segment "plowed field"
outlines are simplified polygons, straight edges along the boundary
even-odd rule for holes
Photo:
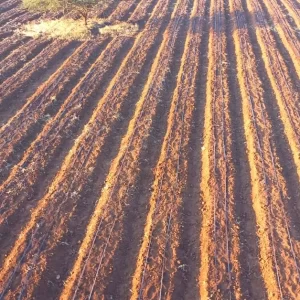
[[[98,39],[86,41],[66,41],[22,36],[16,32],[20,25],[46,16],[28,12],[21,7],[20,0],[0,0],[0,299],[105,299],[110,300],[191,299],[300,299],[300,3],[295,0],[111,0],[107,6],[96,7],[92,15],[115,21],[127,21],[140,26],[136,36],[121,36],[101,35]],[[48,13],[47,18],[60,18],[59,14]]]

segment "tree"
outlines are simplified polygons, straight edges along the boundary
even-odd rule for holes
[[[69,0],[69,3],[70,7],[78,11],[79,14],[83,17],[85,24],[86,26],[87,24],[88,16],[90,9],[92,9],[96,4],[100,2],[99,0]],[[65,0],[66,2],[68,1],[66,0]],[[100,1],[103,2],[105,1]]]
[[[23,6],[28,9],[32,11],[58,11],[62,10],[65,13],[71,11],[77,11],[83,18],[86,26],[88,19],[88,15],[90,11],[96,4],[101,3],[107,2],[107,0],[23,0]]]

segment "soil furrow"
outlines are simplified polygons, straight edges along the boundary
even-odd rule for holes
[[[97,98],[103,94],[105,85],[98,92],[94,85],[99,86],[104,75],[109,69],[116,56],[123,57],[126,53],[122,55],[118,55],[118,47],[113,48],[114,44],[119,45],[124,44],[129,39],[123,38],[116,38],[104,52],[90,69],[82,80],[78,84],[63,105],[54,119],[50,119],[46,127],[29,149],[20,163],[16,166],[11,175],[1,188],[2,195],[7,194],[6,200],[3,197],[2,207],[6,205],[5,201],[12,201],[14,196],[19,201],[15,201],[17,206],[32,194],[32,188],[36,183],[38,176],[48,164],[61,145],[61,141],[64,136],[65,141],[75,133],[70,130],[75,131],[74,123],[78,123],[78,121],[81,117],[83,108],[87,109],[90,113],[86,112],[82,121],[87,120],[91,113],[91,110],[95,107]],[[24,168],[28,169],[28,174],[31,178],[29,181],[21,175]],[[83,104],[90,98],[94,98],[94,104],[89,104],[85,108]],[[49,152],[39,153],[42,148],[47,149],[51,146],[54,148]],[[110,73],[115,73],[117,65],[114,65]],[[51,136],[54,140],[55,144],[51,144],[48,140]],[[76,131],[79,132],[84,124],[83,122],[81,127],[77,125]],[[89,92],[85,94],[80,91],[84,88]],[[18,185],[14,185],[14,180],[20,181]],[[107,76],[106,81],[111,77]],[[147,13],[143,10],[142,14]],[[67,123],[69,128],[65,127]],[[134,51],[130,54],[133,55]]]
[[[51,192],[53,192],[50,187],[48,196],[46,194],[46,201],[45,199],[40,201],[39,207],[33,212],[31,218],[32,216],[31,221],[26,228],[26,229],[27,230],[23,229],[29,233],[30,229],[34,227],[36,223],[34,222],[38,221],[35,219],[38,217],[39,213],[47,203],[47,197],[51,196],[51,197],[55,197],[54,199],[59,202],[59,193],[63,192],[64,187],[67,187],[68,182],[65,183],[67,184],[59,186],[62,188],[55,195]],[[125,74],[130,74],[131,72],[127,69],[123,67],[126,66],[126,62],[128,66],[134,66],[135,68],[139,65],[137,64],[132,62],[131,57],[135,52],[135,51],[133,53],[132,51],[128,57],[127,56],[124,62],[121,66],[122,72],[125,72]],[[150,37],[148,33],[141,33],[141,37],[139,41],[134,49],[135,50],[138,50],[138,47],[142,46],[145,47],[144,39],[147,38],[148,45],[150,40]],[[149,27],[154,30],[152,38],[156,37],[155,36],[154,33],[155,33],[154,29],[155,29],[154,24],[157,23],[157,19],[155,19],[155,23],[151,22],[149,22]],[[90,155],[92,160],[93,158],[94,160],[93,152],[89,151],[86,153],[81,152],[83,151],[79,151],[79,156],[80,154],[81,153],[87,155],[88,159]],[[19,240],[15,248],[15,249],[19,248],[18,245],[22,247],[22,245],[25,241],[23,238],[23,242]],[[112,46],[116,44],[119,40],[126,40],[126,38],[117,38],[112,45]],[[50,202],[52,204],[48,209],[48,210],[55,209],[56,211],[57,207],[52,206],[55,204]],[[64,176],[64,166],[61,173],[62,174],[57,176],[59,177]],[[63,221],[61,219],[60,222],[58,222],[57,226],[63,225]],[[134,72],[131,76],[131,80],[137,77],[136,73],[133,77]],[[92,168],[88,167],[87,172],[92,172]],[[67,220],[69,214],[66,214],[64,217],[65,220]],[[68,196],[66,199],[66,195],[67,194],[63,193],[65,200],[69,200],[68,199]],[[49,228],[50,224],[45,224],[46,228],[50,229],[52,228]],[[70,212],[71,215],[75,208],[74,206]],[[121,100],[118,96],[117,94],[116,96],[116,100]],[[84,131],[83,134],[84,135],[90,132],[88,131]],[[91,124],[96,125],[95,121],[91,121]],[[68,162],[70,163],[71,163],[71,169],[74,164],[72,164],[72,160]],[[116,90],[112,89],[111,88],[111,92],[115,93]],[[72,197],[76,197],[76,194],[72,193]],[[162,21],[161,19],[160,23],[157,24],[158,28],[156,29],[159,29],[159,25]],[[108,117],[108,121],[113,121],[113,119],[109,118]],[[122,81],[118,83],[122,83],[123,85],[124,81],[122,77]],[[63,205],[64,201],[62,201],[59,205]],[[81,177],[77,179],[79,180],[84,178],[85,177]],[[159,10],[159,6],[156,11],[156,14]],[[111,99],[112,101],[111,97],[108,97],[109,102]],[[47,233],[47,231],[44,227],[41,231],[46,230]],[[37,246],[33,249],[37,250],[39,248],[35,248],[39,246]],[[73,152],[71,150],[70,154],[71,156]],[[97,151],[100,149],[96,148],[95,150]],[[125,94],[124,96],[125,96],[127,92],[125,91],[124,90]],[[61,231],[61,234],[63,234],[63,231]],[[113,84],[112,88],[115,86]],[[13,255],[10,257],[13,258]],[[100,109],[101,105],[99,105]],[[96,115],[97,113],[97,109],[96,111]],[[92,120],[94,119],[92,116]],[[54,180],[55,184],[56,180]],[[150,45],[148,46],[151,46],[151,42]],[[90,144],[93,145],[93,143]],[[72,188],[72,186],[69,187]],[[160,14],[162,13],[161,11]],[[109,57],[111,56],[110,54]],[[68,161],[68,157],[67,160]]]
[[[68,293],[70,293],[73,287],[72,281],[75,279],[69,279],[71,282],[70,286],[68,283],[67,289],[69,290]],[[146,116],[146,121],[145,119],[146,124],[150,122],[151,122],[151,117],[147,118],[147,113]],[[155,102],[149,100],[150,98],[148,99],[150,104],[146,104],[151,107],[151,105],[155,105]],[[120,193],[124,193],[124,190],[126,190],[126,187],[124,187],[120,192]],[[125,180],[126,176],[121,176],[122,180]],[[144,130],[144,126],[140,126],[142,127],[138,130]],[[103,204],[100,200],[98,206]],[[94,224],[91,225],[93,226],[97,225],[97,222],[95,225],[95,221],[93,221]],[[141,142],[137,140],[137,145]],[[130,155],[128,159],[132,159],[132,157]],[[138,104],[138,107],[142,107],[141,106],[141,104]],[[113,163],[114,168],[116,168],[116,165]],[[141,102],[145,96],[145,95],[143,97],[142,95],[142,100],[139,102]],[[97,215],[99,210],[97,209],[96,208]],[[111,254],[112,251],[110,249],[109,253]],[[124,138],[123,143],[125,139],[126,141],[127,139],[128,138]],[[104,193],[106,193],[106,189],[104,189]],[[86,245],[86,243],[82,242],[84,243],[84,248]],[[76,273],[80,271],[75,269],[76,271]],[[74,277],[76,278],[74,273],[72,273]],[[155,80],[162,80],[159,78]],[[133,168],[129,168],[130,171]],[[81,254],[84,251],[80,251]],[[77,266],[78,262],[78,260],[76,263]],[[131,134],[129,130],[129,135]],[[121,146],[120,148],[122,149],[123,147]],[[136,157],[137,154],[133,156]],[[82,260],[82,257],[79,259]],[[153,101],[155,98],[154,96]],[[111,189],[111,186],[110,188],[107,189]],[[97,291],[99,288],[98,286]],[[156,8],[159,9],[159,7]],[[134,120],[136,118],[135,116]],[[126,170],[125,168],[124,172]],[[105,233],[104,231],[103,235]],[[88,237],[91,238],[91,237],[92,236]],[[157,93],[157,88],[156,91]],[[150,111],[152,114],[151,110]],[[143,120],[142,118],[141,121]],[[122,157],[122,152],[121,155]],[[116,158],[119,159],[121,158]],[[127,162],[128,163],[131,161]],[[148,96],[150,97],[150,95]],[[140,109],[142,108],[138,108]],[[131,124],[130,126],[132,126]],[[138,147],[137,149],[139,149]],[[124,149],[123,151],[125,151]],[[131,178],[130,180],[132,180]],[[119,192],[117,193],[119,194]],[[91,234],[93,234],[92,232]],[[147,84],[146,85],[147,87]],[[146,107],[147,109],[147,106]],[[111,172],[110,173],[111,175]],[[121,203],[120,204],[121,206]]]
[[[2,31],[0,29],[0,39],[1,43],[5,38],[12,36],[14,32],[12,31],[4,31],[6,30]]]
[[[139,73],[140,75],[131,86],[126,101],[119,114],[120,117],[116,120],[116,124],[112,126],[111,132],[116,132],[119,134],[110,134],[107,138],[102,150],[94,163],[95,167],[88,179],[83,195],[78,199],[77,206],[67,225],[68,230],[62,238],[62,243],[52,250],[53,255],[48,258],[50,266],[55,264],[55,268],[51,268],[52,272],[45,272],[42,278],[42,284],[38,286],[36,294],[47,293],[51,288],[55,289],[56,285],[50,286],[46,283],[50,280],[54,282],[57,274],[61,274],[61,280],[66,280],[76,258],[80,245],[77,241],[83,240],[88,222],[93,212],[94,206],[101,194],[101,190],[105,183],[105,179],[109,170],[110,164],[113,159],[117,154],[119,149],[122,138],[125,134],[130,120],[134,112],[134,104],[138,101],[150,71],[152,61],[150,57],[149,58]],[[162,38],[161,36],[156,38],[156,42],[149,51],[149,53],[156,53]],[[68,257],[67,266],[61,264],[60,259],[61,255]],[[162,28],[165,28],[167,24],[167,19],[166,19]],[[70,246],[66,245],[66,241]]]
[[[127,194],[136,187],[136,182],[138,174],[140,157],[142,149],[146,146],[148,137],[153,124],[153,120],[157,112],[157,104],[163,98],[161,94],[166,83],[166,76],[169,72],[169,66],[173,51],[174,44],[167,42],[174,39],[170,25],[165,34],[157,58],[154,62],[146,86],[146,91],[144,90],[141,98],[137,104],[137,109],[129,125],[127,133],[123,139],[120,147],[120,151],[111,165],[111,169],[106,180],[106,183],[96,207],[96,211],[88,227],[88,231],[94,239],[92,250],[88,255],[89,259],[86,263],[84,276],[85,280],[84,285],[77,281],[75,286],[80,286],[76,296],[77,297],[93,292],[90,288],[95,280],[95,297],[102,295],[111,266],[111,262],[123,232],[123,226],[124,206],[130,206],[130,199]],[[101,265],[97,263],[99,254],[97,249],[101,249],[103,244],[108,237],[108,233],[110,237],[109,249]],[[162,104],[163,110],[168,111],[168,105],[165,101]],[[83,245],[80,249],[81,254],[86,246],[86,240],[84,240]],[[114,230],[108,230],[111,226],[111,222],[115,223]],[[96,226],[100,225],[102,229],[90,228]],[[173,17],[178,18],[175,10]],[[161,69],[166,71],[160,75]],[[101,215],[97,212],[103,211]]]
[[[63,102],[68,96],[72,90],[85,75],[100,54],[108,44],[109,39],[103,39],[103,41],[97,43],[93,42],[89,42],[80,46],[57,70],[44,84],[40,85],[38,89],[32,96],[28,98],[27,103],[18,111],[14,114],[6,114],[4,119],[11,117],[0,129],[0,138],[2,142],[0,145],[0,154],[1,160],[6,164],[1,164],[2,169],[0,181],[6,180],[13,165],[17,165],[30,145],[37,137],[47,123],[59,110]]]
[[[300,36],[300,5],[298,0],[115,0],[97,1],[89,11],[89,24],[94,35],[92,39],[76,40],[25,36],[22,31],[25,23],[68,18],[83,25],[82,15],[73,7],[65,14],[61,11],[35,12],[25,9],[21,0],[0,0],[0,282],[0,299],[106,299],[110,300],[199,299],[245,300],[258,299],[299,299],[300,289]],[[102,19],[104,28],[112,31],[104,34],[95,22],[96,17]],[[126,25],[135,27],[131,35],[127,29]]]
[[[30,38],[21,36],[15,37],[17,36],[13,35],[3,40],[0,44],[0,60],[3,61],[9,54],[20,46],[23,45],[28,42]]]
[[[174,297],[174,291],[176,282],[174,278],[178,270],[182,266],[177,259],[179,232],[179,211],[182,205],[182,197],[187,175],[187,156],[189,139],[191,132],[190,124],[195,104],[195,85],[198,68],[198,62],[190,67],[190,60],[198,60],[204,15],[205,1],[195,1],[190,19],[188,35],[185,42],[181,64],[169,114],[167,132],[164,139],[160,156],[155,169],[155,175],[150,202],[150,208],[145,226],[142,243],[137,259],[137,264],[133,280],[132,299],[150,299],[158,297],[169,298]]]
[[[22,212],[23,217],[27,219],[30,212],[29,224],[22,230],[30,234],[29,230],[35,228],[39,222],[39,212],[45,209],[60,212],[59,208],[64,204],[64,201],[59,202],[59,206],[53,207],[54,203],[61,200],[59,196],[52,193],[51,186],[42,192],[47,194],[42,199],[37,199],[29,205],[23,202],[27,199],[30,198],[38,185],[39,176],[44,173],[46,169],[61,148],[63,142],[67,140],[75,133],[83,129],[84,124],[88,121],[87,117],[92,114],[92,109],[96,104],[99,97],[99,91],[97,91],[97,85],[104,84],[104,75],[107,76],[107,80],[111,79],[109,72],[117,72],[111,65],[126,54],[128,48],[130,39],[124,38],[119,38],[115,43],[106,49],[95,64],[94,72],[88,72],[84,84],[77,89],[77,93],[73,93],[69,98],[74,101],[65,101],[53,122],[49,122],[38,137],[30,147],[16,169],[12,169],[13,182],[10,178],[4,183],[2,192],[7,196],[7,201],[12,201],[14,198],[14,205],[10,206],[8,210],[6,209],[7,202],[2,202],[2,214],[1,218],[7,218],[15,213]],[[35,235],[39,242],[35,243],[31,251],[38,254],[44,239],[48,241],[48,233],[54,225],[58,226],[63,225],[63,221],[68,215],[67,213],[59,219],[56,212],[56,217],[50,221],[42,218],[42,224],[45,225],[38,228],[39,237]],[[23,282],[27,282],[26,271],[27,265],[32,263],[30,256],[26,251],[26,257],[29,261],[24,264],[24,269],[21,270],[21,276],[15,279]],[[20,180],[16,179],[21,175],[20,171],[26,167],[29,177]],[[26,293],[30,295],[33,291],[33,285],[26,284]],[[17,240],[17,248],[25,246],[26,240],[19,244],[20,240]],[[53,203],[48,199],[49,195],[54,196]],[[43,269],[43,265],[41,268],[34,271],[39,274]],[[14,179],[19,181],[18,185],[13,184]],[[81,115],[83,107],[85,110],[85,116]],[[69,195],[64,193],[64,196],[67,200]],[[81,93],[82,89],[86,89],[86,93]],[[13,197],[10,196],[9,191],[12,191]],[[37,277],[37,273],[29,276]],[[74,118],[68,118],[73,114]],[[47,216],[53,216],[53,212]],[[99,67],[100,63],[102,66],[101,70]],[[51,204],[47,207],[48,201]],[[45,150],[41,151],[44,146]],[[52,220],[56,221],[55,225]],[[102,67],[106,64],[106,68]],[[75,209],[75,205],[71,211]],[[8,282],[6,278],[4,282]],[[19,292],[17,288],[15,292]]]
[[[12,214],[18,206],[22,204],[33,192],[33,188],[38,182],[39,175],[44,173],[44,169],[48,166],[50,162],[60,148],[63,142],[67,140],[71,137],[74,144],[75,132],[79,133],[92,113],[92,109],[98,104],[99,94],[104,92],[96,89],[105,82],[105,74],[110,79],[109,72],[113,74],[116,72],[116,63],[124,56],[120,52],[125,49],[126,44],[131,39],[122,38],[118,38],[113,45],[112,43],[105,49],[98,58],[65,101],[56,115],[46,125],[35,141],[31,145],[18,165],[14,167],[9,177],[1,187],[0,192],[2,196],[1,211],[1,219],[2,221],[8,216]],[[26,178],[21,174],[26,169]],[[86,111],[83,117],[83,107]],[[81,93],[83,89],[86,93]]]
[[[206,83],[208,64],[208,56],[206,55],[208,51],[209,19],[210,1],[206,1],[204,15],[199,19],[203,18],[203,35],[201,39],[198,57],[200,60],[195,81],[195,106],[192,118],[190,141],[188,147],[187,175],[186,184],[182,197],[183,201],[179,217],[180,231],[180,238],[178,248],[178,259],[180,262],[180,267],[177,271],[174,278],[174,288],[173,297],[176,299],[197,299],[199,296],[199,283],[200,257],[199,249],[200,247],[200,238],[199,234],[201,226],[201,195],[200,191],[201,171],[201,161],[200,156],[203,140],[204,111],[206,95]],[[192,18],[192,22],[198,22],[198,18]],[[198,5],[198,9],[202,8]]]
[[[129,0],[127,1],[121,1],[119,4],[109,17],[109,20],[112,22],[116,20],[126,20],[130,16],[131,12],[135,11],[137,3],[136,2],[138,1],[134,0]]]
[[[0,15],[0,28],[3,28],[7,23],[20,16],[26,14],[26,12],[25,10],[21,10],[17,7],[4,13]]]
[[[261,56],[267,72],[267,75],[271,83],[271,86],[274,92],[276,101],[279,107],[280,114],[284,125],[284,130],[288,140],[291,150],[293,154],[294,162],[297,168],[298,177],[300,177],[300,158],[299,154],[300,148],[300,139],[299,135],[300,129],[300,117],[299,94],[292,83],[288,73],[288,67],[285,63],[276,46],[276,42],[272,38],[263,13],[260,8],[259,3],[252,1],[248,3],[249,8],[249,12],[253,14],[251,21],[251,25],[255,27],[256,39],[261,51]]]
[[[235,218],[235,206],[234,191],[236,183],[235,178],[235,169],[232,159],[232,117],[229,113],[230,99],[228,80],[228,66],[226,28],[224,10],[224,3],[220,1],[212,1],[210,13],[211,26],[209,40],[209,58],[204,128],[204,136],[202,156],[202,177],[201,184],[203,204],[202,211],[202,222],[200,246],[201,259],[200,278],[200,298],[232,299],[231,298],[241,299],[240,265],[239,256],[239,226]]]
[[[85,231],[85,224],[92,212],[93,206],[99,196],[100,188],[103,184],[104,177],[108,170],[109,165],[108,163],[113,154],[110,152],[115,148],[117,151],[121,136],[109,136],[100,153],[99,156],[93,155],[86,164],[97,165],[94,170],[86,166],[91,174],[86,176],[85,193],[79,197],[74,210],[74,216],[71,215],[69,221],[67,217],[66,224],[59,230],[62,230],[62,240],[68,239],[70,236],[73,247],[65,247],[65,241],[58,245],[56,240],[55,243],[50,243],[50,248],[48,251],[54,252],[54,260],[52,259],[52,255],[46,255],[50,265],[56,264],[55,270],[51,268],[52,272],[46,272],[42,277],[42,284],[38,286],[35,294],[38,295],[44,294],[53,290],[57,290],[62,287],[62,280],[58,284],[55,278],[58,271],[63,281],[74,259],[77,251],[73,251],[80,245],[77,243],[72,243],[83,238]],[[124,122],[129,122],[130,118],[126,116],[131,114],[130,110],[134,107],[135,98],[138,97],[139,91],[142,87],[149,69],[151,60],[145,65],[146,69],[143,67],[141,74],[145,74],[145,76],[139,77],[130,90],[126,104],[119,113],[123,117],[117,118],[117,124],[112,127],[112,130],[116,130],[121,133],[124,129]],[[63,265],[55,259],[60,256],[62,251],[69,258],[64,265]],[[157,49],[161,38],[156,38],[156,47]],[[68,230],[63,237],[64,227],[69,229]],[[100,171],[102,175],[100,177],[97,171]],[[60,253],[60,255],[56,257],[55,253]],[[55,282],[49,286],[48,282]],[[95,145],[90,145],[94,147],[98,144],[95,141]],[[163,22],[167,25],[167,19]],[[89,149],[85,151],[92,153]],[[150,54],[155,49],[151,49]],[[84,205],[85,209],[81,210]],[[74,202],[75,197],[72,197]],[[78,229],[78,224],[80,225]]]
[[[251,178],[253,178],[251,171],[254,167],[251,158],[251,154],[247,160],[247,147],[249,152],[255,152],[255,147],[250,143],[254,141],[249,136],[251,132],[248,127],[248,119],[251,119],[251,111],[247,104],[250,92],[250,97],[254,97],[255,101],[262,101],[262,93],[258,88],[261,84],[257,72],[255,72],[255,66],[250,39],[248,35],[246,19],[240,0],[232,0],[229,2],[230,10],[230,15],[234,18],[232,29],[232,37],[231,44],[234,44],[233,54],[235,50],[235,60],[231,59],[231,63],[235,66],[236,74],[232,69],[232,77],[236,77],[237,84],[231,87],[232,91],[238,91],[238,84],[240,88],[241,94],[235,93],[237,100],[232,109],[239,109],[238,116],[233,122],[237,138],[233,140],[233,151],[235,159],[235,164],[240,167],[237,170],[236,199],[236,213],[240,226],[240,241],[241,253],[240,258],[242,266],[241,273],[241,284],[243,296],[247,299],[266,299],[266,291],[262,280],[259,259],[258,237],[256,233],[256,223],[254,210],[252,206],[253,195],[255,195],[255,190],[251,189]],[[251,85],[249,85],[247,80],[251,79]]]
[[[17,0],[13,0],[15,1],[8,1],[4,3],[1,3],[0,11],[0,15],[10,10],[15,8],[19,5],[19,1]]]
[[[26,23],[37,19],[43,16],[41,13],[28,13],[28,12],[26,13],[21,15],[9,21],[3,26],[2,25],[1,29],[8,30],[15,30],[15,31],[19,29],[21,24],[25,24]]]
[[[278,35],[282,43],[289,55],[290,59],[291,65],[293,65],[297,73],[299,82],[300,78],[300,40],[297,38],[296,31],[291,27],[283,13],[278,5],[276,0],[264,1],[260,0],[262,7],[266,13],[268,17],[269,23],[273,26],[272,30],[276,33],[274,36]]]
[[[43,50],[47,48],[47,47],[51,42],[45,39],[43,40],[31,40],[23,46],[20,47],[14,51],[6,58],[1,62],[0,73],[0,84],[4,82],[8,78],[10,77],[20,69]]]
[[[0,87],[0,103],[1,115],[8,111],[13,107],[22,105],[25,101],[26,97],[28,97],[30,93],[34,92],[32,87],[29,83],[37,83],[37,78],[42,78],[42,75],[46,75],[46,80],[49,75],[49,70],[53,64],[57,66],[61,65],[67,56],[71,54],[78,47],[78,42],[60,41],[56,41],[42,51],[33,59],[29,62],[20,70],[15,74],[4,81]]]
[[[293,28],[296,32],[297,37],[298,35],[298,39],[300,39],[300,34],[299,30],[300,26],[300,5],[298,5],[298,9],[294,2],[290,0],[277,0],[278,5],[280,6],[283,12],[285,17],[290,24],[291,28]]]
[[[77,81],[71,78],[75,71],[78,73],[80,72],[80,63],[72,61],[74,55],[76,59],[77,52],[81,55],[80,49],[85,49],[85,45],[90,47],[95,46],[100,43],[100,39],[98,42],[86,42],[78,48],[70,58],[64,62],[50,78],[42,84],[36,92],[28,99],[26,104],[17,112],[10,107],[10,111],[2,114],[2,122],[6,123],[4,127],[0,129],[0,136],[7,137],[0,144],[2,161],[5,162],[5,166],[1,175],[2,180],[8,175],[11,166],[15,165],[22,156],[25,150],[41,130],[47,121],[59,107],[60,99],[64,94],[67,95],[67,91],[63,89],[65,84],[72,82],[72,87],[76,86]],[[96,58],[99,47],[92,53],[92,57]],[[103,48],[107,43],[109,39],[105,38],[101,48]],[[31,129],[32,134],[28,137],[26,133]],[[129,9],[126,6],[121,8],[125,11]],[[67,69],[70,59],[71,69]],[[13,115],[13,119],[7,122],[7,121]],[[122,16],[122,9],[118,11]],[[46,108],[51,105],[50,109]],[[20,123],[22,128],[20,131]],[[82,74],[77,74],[82,76]]]
[[[270,103],[270,98],[267,91],[272,89],[272,83],[269,83],[269,89],[265,80],[264,85],[267,92],[260,91],[260,101],[255,99],[261,85],[258,78],[252,89],[256,94],[252,92],[250,95],[243,95],[250,100],[247,108],[250,113],[244,123],[249,124],[247,120],[252,120],[253,127],[245,126],[248,145],[248,153],[253,181],[253,204],[259,228],[257,232],[259,236],[260,244],[260,254],[263,259],[260,262],[262,273],[265,283],[267,289],[268,297],[287,298],[295,298],[297,293],[299,282],[299,271],[297,255],[298,242],[292,235],[291,227],[298,224],[293,222],[293,218],[291,214],[287,214],[288,209],[291,205],[291,192],[290,188],[291,184],[286,182],[287,178],[283,177],[281,163],[286,164],[278,154],[277,147],[284,139],[280,141],[273,138],[272,128],[276,129],[274,122],[280,123],[281,120],[274,121],[278,114],[274,112],[274,103]],[[244,77],[245,90],[251,92],[250,85],[254,80],[250,77]],[[250,42],[255,45],[253,33]],[[250,134],[251,131],[256,133],[252,138]],[[255,150],[255,143],[257,148],[256,153],[249,150]],[[244,76],[238,76],[242,81]],[[245,111],[244,106],[244,118],[246,118]],[[288,154],[290,149],[286,149]],[[264,70],[262,74],[267,72]],[[258,37],[257,41],[259,45]]]

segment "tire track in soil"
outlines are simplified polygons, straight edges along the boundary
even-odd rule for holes
[[[259,255],[258,238],[256,232],[256,220],[255,213],[252,206],[251,193],[251,178],[249,162],[247,156],[247,140],[245,135],[242,103],[243,99],[240,90],[244,88],[242,84],[239,87],[238,76],[246,76],[238,74],[244,68],[240,63],[238,66],[237,58],[240,53],[248,55],[248,53],[243,49],[239,39],[240,34],[244,40],[246,33],[242,32],[247,28],[246,21],[243,29],[239,23],[241,16],[245,15],[239,0],[229,0],[229,4],[226,0],[226,15],[228,31],[227,35],[228,39],[228,48],[230,69],[229,70],[229,84],[232,95],[232,101],[230,108],[232,118],[233,140],[232,150],[234,163],[236,167],[236,184],[234,193],[236,205],[235,214],[239,224],[240,230],[240,255],[239,259],[241,262],[241,288],[243,299],[267,299],[267,295],[263,282],[259,265]]]

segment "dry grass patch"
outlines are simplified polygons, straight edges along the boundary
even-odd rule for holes
[[[68,40],[85,40],[94,39],[101,35],[105,35],[118,36],[122,35],[127,36],[134,36],[138,30],[138,25],[134,24],[130,24],[125,22],[117,22],[113,24],[104,19],[90,19],[87,27],[82,20],[67,19],[63,19],[51,20],[46,20],[34,21],[24,25],[20,28],[19,33],[28,36],[35,38],[45,36],[50,38]]]
[[[119,23],[108,25],[105,26],[101,28],[99,28],[99,33],[102,34],[108,34],[114,36],[122,35],[123,36],[131,36],[135,35],[138,30],[139,29],[137,24],[132,24],[124,22],[119,22]]]

